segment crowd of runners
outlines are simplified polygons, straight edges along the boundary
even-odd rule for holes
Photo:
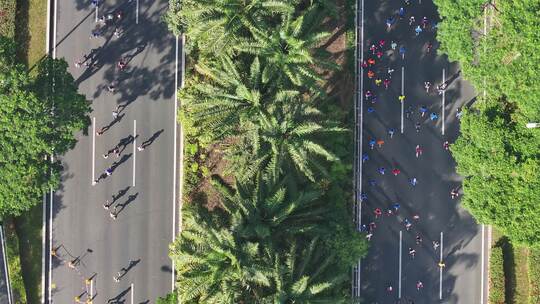
[[[51,249],[50,255],[55,258],[55,262],[63,265],[77,273],[83,282],[80,294],[74,297],[74,302],[91,304],[96,294],[91,291],[96,273],[90,275],[81,269],[82,260],[87,253],[76,256],[71,254],[62,244]],[[99,43],[101,37],[104,41],[112,39],[123,39],[126,26],[124,11],[118,8],[96,18],[94,26],[90,33],[89,38]],[[138,135],[128,135],[122,139],[113,147],[101,154],[104,159],[114,158],[115,160],[96,178],[92,182],[93,187],[113,174],[116,168],[129,157],[121,154],[129,145],[134,143]],[[112,195],[112,199],[107,199],[102,206],[108,212],[111,219],[116,220],[120,212],[137,197],[138,193],[128,196],[124,202],[119,201],[128,191],[129,187]],[[104,63],[102,52],[103,45],[91,50],[81,58],[74,61],[75,68],[93,71],[102,67]],[[143,50],[146,45],[138,45],[134,51],[119,57],[115,62],[115,76],[118,80],[121,73],[127,73],[128,65],[131,59]],[[111,111],[112,121],[107,125],[96,129],[95,136],[99,138],[105,134],[108,130],[122,119],[125,114],[122,113],[128,104],[124,103],[118,105]],[[130,261],[128,267],[123,267],[112,277],[114,282],[119,282],[138,261]],[[122,91],[118,87],[120,81],[114,81],[103,86],[109,94],[115,94]],[[163,130],[160,130],[137,147],[138,152],[142,151],[154,141]],[[102,4],[102,0],[91,0],[90,4],[97,13]],[[124,303],[122,296],[110,299],[106,303]]]
[[[394,84],[393,75],[398,65],[404,65],[407,52],[407,46],[396,39],[392,39],[394,30],[398,27],[401,32],[405,27],[408,34],[407,40],[423,43],[422,50],[424,58],[433,52],[434,46],[433,38],[437,28],[437,22],[429,19],[425,16],[415,16],[410,12],[421,3],[404,0],[401,5],[397,4],[393,14],[386,19],[385,35],[363,42],[368,46],[361,63],[364,74],[364,83],[363,100],[367,114],[364,118],[368,121],[377,110],[377,105],[384,103],[407,104],[407,96],[403,93],[397,93],[396,102],[387,98],[395,92],[392,88],[402,91],[399,83]],[[404,178],[399,165],[395,163],[391,169],[383,166],[376,166],[376,172],[364,171],[364,176],[368,177],[367,182],[368,190],[359,194],[359,199],[364,206],[371,206],[369,215],[364,215],[365,223],[361,225],[361,230],[365,232],[368,241],[377,236],[377,226],[389,221],[398,221],[406,232],[414,235],[415,242],[410,244],[404,244],[403,248],[408,248],[408,254],[412,260],[417,256],[417,247],[422,245],[426,236],[419,230],[414,227],[420,222],[422,209],[415,213],[406,211],[418,209],[414,207],[403,212],[399,201],[387,202],[373,201],[369,200],[368,193],[378,186],[383,179],[396,178]],[[440,114],[437,110],[431,110],[429,105],[421,104],[416,108],[409,105],[403,107],[403,115],[414,124],[416,133],[421,133],[422,126],[426,124],[437,125]],[[367,137],[368,149],[364,150],[361,156],[362,163],[370,162],[371,158],[382,150],[386,142],[393,140],[398,133],[398,126],[390,126],[381,138]],[[440,99],[450,83],[446,82],[435,85],[433,79],[424,79],[425,101]],[[440,257],[440,240],[427,240],[431,243],[432,253],[440,270],[446,266]],[[402,151],[402,153],[411,153],[420,161],[424,152],[424,147],[417,143],[414,151]],[[414,172],[408,172],[408,182],[412,190],[422,181],[415,177]],[[415,287],[419,292],[424,288],[424,284],[420,278],[414,278]],[[459,188],[449,189],[450,199],[456,199],[459,195]],[[390,295],[394,295],[396,289],[389,281],[385,291]],[[449,141],[444,141],[441,149],[448,151],[450,146]],[[455,118],[461,119],[461,109],[458,109]],[[397,300],[415,303],[412,298]],[[429,37],[419,37],[424,35]]]

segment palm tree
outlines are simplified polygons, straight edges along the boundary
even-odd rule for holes
[[[248,28],[264,23],[281,14],[294,12],[295,0],[176,0],[177,2],[172,4],[165,18],[172,31],[176,33],[185,33],[191,41],[195,41],[199,45],[199,49],[210,54],[230,54],[236,44],[250,36]]]
[[[171,246],[171,256],[175,263],[178,276],[178,296],[181,303],[242,303],[246,299],[256,298],[258,292],[262,287],[269,286],[271,270],[259,244],[240,239],[224,225],[218,226],[215,222],[189,211],[184,213],[185,219],[185,228],[177,240]]]
[[[347,296],[341,293],[343,284],[350,279],[347,272],[343,273],[336,273],[335,268],[338,261],[335,255],[329,252],[322,244],[318,238],[314,238],[308,243],[306,247],[301,246],[296,242],[292,242],[289,251],[284,254],[281,252],[277,253],[273,256],[274,264],[274,269],[272,277],[273,281],[271,287],[266,289],[268,292],[260,302],[266,304],[297,303],[347,303]]]
[[[315,181],[316,174],[328,175],[321,160],[332,161],[339,161],[338,157],[319,143],[330,135],[346,132],[348,130],[338,127],[329,127],[329,123],[322,120],[320,111],[308,104],[315,104],[315,100],[305,101],[305,96],[301,96],[299,92],[289,91],[285,94],[276,95],[276,101],[273,107],[269,108],[268,114],[262,115],[258,121],[244,125],[241,141],[229,152],[231,163],[231,168],[236,168],[236,172],[243,173],[235,175],[241,180],[251,179],[259,171],[272,171],[286,173],[293,168],[299,175]]]
[[[322,80],[319,74],[314,70],[314,66],[333,68],[337,67],[311,50],[316,49],[323,39],[329,36],[329,33],[318,30],[320,23],[315,21],[319,16],[317,8],[313,6],[297,18],[291,13],[282,16],[280,24],[275,29],[273,25],[269,28],[264,25],[250,26],[249,29],[254,39],[252,39],[238,43],[235,47],[236,50],[258,56],[266,62],[263,72],[263,82],[275,81],[282,84],[288,81],[297,86],[304,86],[316,88],[316,83]]]
[[[189,89],[182,91],[181,96],[183,103],[182,110],[184,114],[200,128],[214,131],[215,136],[214,140],[218,140],[237,133],[241,124],[247,121],[255,120],[265,112],[267,107],[272,101],[271,85],[261,83],[261,67],[258,57],[254,58],[247,69],[250,73],[241,73],[243,66],[236,65],[229,56],[224,56],[209,64],[201,63],[195,66],[204,81],[194,83]]]
[[[287,238],[301,234],[317,233],[318,228],[324,226],[324,216],[328,211],[328,205],[320,202],[321,192],[316,190],[295,191],[295,187],[291,186],[292,181],[289,176],[277,180],[276,176],[259,173],[254,181],[236,182],[235,189],[230,189],[218,180],[214,180],[214,184],[221,196],[222,207],[230,216],[231,230],[239,237],[246,240],[265,244],[272,243],[272,247],[284,242]]]

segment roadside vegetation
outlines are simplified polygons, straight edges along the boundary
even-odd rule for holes
[[[67,71],[67,63],[62,60],[53,60],[45,56],[46,1],[0,1],[0,63],[0,77],[2,81],[2,93],[0,97],[0,118],[3,122],[0,136],[2,165],[0,169],[0,199],[0,214],[5,220],[4,226],[8,237],[6,247],[14,296],[17,303],[39,303],[40,293],[42,248],[41,250],[42,195],[47,192],[50,186],[55,187],[58,183],[61,168],[58,162],[51,164],[45,157],[51,153],[62,154],[76,144],[74,134],[89,124],[88,114],[90,109],[88,103],[82,95],[78,94],[72,77]],[[54,99],[50,84],[54,79],[56,85]],[[50,111],[53,101],[56,109],[54,113]]]
[[[462,68],[462,75],[474,85],[478,93],[476,100],[465,109],[460,128],[461,133],[456,143],[451,146],[452,153],[457,162],[457,172],[464,176],[462,204],[481,223],[493,225],[495,245],[492,250],[490,265],[490,303],[540,303],[539,286],[537,282],[539,277],[540,223],[538,198],[540,194],[540,129],[527,129],[526,124],[530,122],[540,122],[540,86],[536,84],[539,74],[538,15],[539,0],[494,1],[476,0],[461,0],[458,6],[453,0],[434,0],[441,17],[437,38],[441,45],[439,51],[447,54],[450,60],[458,60]]]
[[[350,214],[352,191],[351,187],[352,141],[351,123],[352,85],[348,97],[341,98],[333,90],[337,85],[335,75],[349,68],[345,37],[342,57],[336,56],[325,46],[332,34],[332,25],[351,8],[341,2],[288,0],[284,1],[242,1],[236,0],[218,1],[172,0],[166,20],[174,34],[186,33],[187,39],[186,85],[180,92],[180,117],[185,135],[185,167],[187,195],[183,211],[183,230],[171,247],[170,255],[175,262],[178,275],[177,296],[181,303],[270,303],[315,302],[350,303],[350,267],[368,250],[365,236],[355,231]]]
[[[452,153],[458,164],[457,171],[464,176],[462,203],[479,222],[492,225],[511,239],[514,244],[540,248],[540,205],[537,200],[540,195],[540,129],[526,129],[526,122],[540,122],[540,86],[536,83],[540,75],[538,55],[540,48],[538,41],[538,9],[540,1],[536,0],[499,1],[463,0],[457,6],[453,0],[435,0],[442,20],[437,37],[441,44],[440,51],[448,54],[449,58],[460,62],[464,77],[474,85],[479,94],[475,103],[467,107],[461,121],[461,134],[456,143],[451,146]],[[483,36],[484,16],[487,20],[487,34]],[[486,97],[482,97],[485,89]]]

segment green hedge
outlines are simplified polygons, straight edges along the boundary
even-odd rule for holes
[[[503,266],[503,252],[502,247],[496,246],[491,249],[490,261],[489,280],[490,286],[489,303],[494,304],[505,304],[505,276]]]
[[[540,277],[540,249],[531,249],[528,262],[529,270],[530,293],[529,302],[531,304],[536,304],[540,303],[540,281],[539,283]]]
[[[16,4],[16,0],[0,0],[0,35],[5,36],[10,38],[14,38],[15,32],[15,26]]]

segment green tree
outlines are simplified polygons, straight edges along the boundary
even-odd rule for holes
[[[240,238],[231,231],[228,226],[214,219],[209,215],[200,216],[208,212],[200,208],[194,212],[184,212],[185,228],[179,237],[171,246],[171,257],[176,263],[179,284],[177,286],[180,303],[241,303],[244,299],[257,298],[257,293],[262,287],[270,285],[270,279],[271,269],[262,255],[263,251],[259,243],[246,241]],[[227,216],[222,214],[222,222],[227,220]],[[216,216],[216,212],[212,216]]]
[[[84,125],[81,121],[86,121],[84,110],[89,110],[86,100],[76,93],[76,88],[73,84],[73,78],[67,77],[66,64],[50,71],[47,67],[53,60],[47,59],[39,66],[37,78],[33,79],[24,66],[15,62],[15,46],[12,40],[0,36],[0,62],[4,63],[0,67],[0,175],[0,214],[20,215],[24,211],[41,201],[42,195],[58,185],[61,168],[59,161],[50,162],[47,156],[64,152],[75,144],[74,133]],[[58,82],[57,87],[60,101],[53,107],[52,98],[42,95],[48,85],[44,79],[53,72],[66,74],[60,76],[65,82]],[[67,113],[72,109],[82,109],[81,113]]]
[[[261,26],[249,28],[254,38],[238,43],[235,47],[237,51],[255,55],[265,60],[262,78],[262,82],[276,81],[281,84],[289,81],[296,86],[316,88],[318,83],[322,80],[321,76],[315,71],[314,66],[330,68],[336,68],[336,65],[325,59],[321,50],[315,50],[321,42],[330,34],[320,30],[320,22],[315,22],[320,16],[316,7],[314,5],[311,9],[298,16],[291,14],[282,15],[281,23],[275,28],[266,28]]]
[[[442,18],[438,35],[442,51],[448,54],[449,58],[460,62],[464,76],[482,93],[470,110],[466,110],[461,121],[461,136],[451,148],[452,153],[458,164],[457,171],[466,178],[463,183],[463,204],[480,223],[492,224],[518,244],[536,247],[540,246],[540,224],[537,215],[540,210],[536,200],[540,192],[540,132],[524,128],[527,122],[540,120],[540,108],[538,104],[540,88],[535,82],[540,76],[537,55],[540,50],[537,40],[538,17],[536,13],[540,1],[519,0],[510,2],[474,0],[461,1],[459,6],[448,0],[435,0]]]
[[[336,267],[340,267],[335,263],[339,263],[334,254],[327,252],[318,238],[314,238],[305,246],[301,246],[294,241],[284,255],[283,253],[273,255],[274,262],[273,277],[272,286],[266,296],[261,303],[348,303],[349,301],[348,293],[344,294],[339,286],[350,278],[348,272],[335,272]]]
[[[340,159],[320,143],[327,137],[347,131],[343,128],[334,126],[329,122],[325,122],[322,118],[322,113],[315,108],[311,106],[316,101],[306,101],[300,93],[291,91],[286,94],[278,96],[276,106],[271,109],[268,114],[261,117],[257,124],[248,125],[244,128],[243,139],[234,152],[234,159],[246,159],[244,165],[238,161],[233,161],[233,167],[242,168],[243,176],[239,173],[240,179],[251,178],[258,171],[272,171],[284,173],[294,168],[297,178],[305,177],[313,182],[318,174],[327,177],[328,173],[322,160],[335,162]]]
[[[294,11],[291,1],[267,0],[171,0],[170,8],[165,17],[170,29],[176,34],[185,33],[192,43],[196,43],[198,49],[208,54],[230,54],[233,50],[233,46],[249,37],[248,29],[272,20],[277,15]]]
[[[236,182],[235,188],[231,189],[222,183],[214,182],[221,196],[222,207],[229,215],[231,219],[231,229],[240,237],[247,240],[265,243],[270,243],[274,246],[287,241],[289,237],[305,236],[309,234],[314,235],[325,227],[325,219],[324,214],[329,211],[328,206],[319,200],[321,195],[319,190],[294,191],[295,187],[290,185],[293,181],[288,177],[278,180],[270,175],[259,173],[254,181]]]

